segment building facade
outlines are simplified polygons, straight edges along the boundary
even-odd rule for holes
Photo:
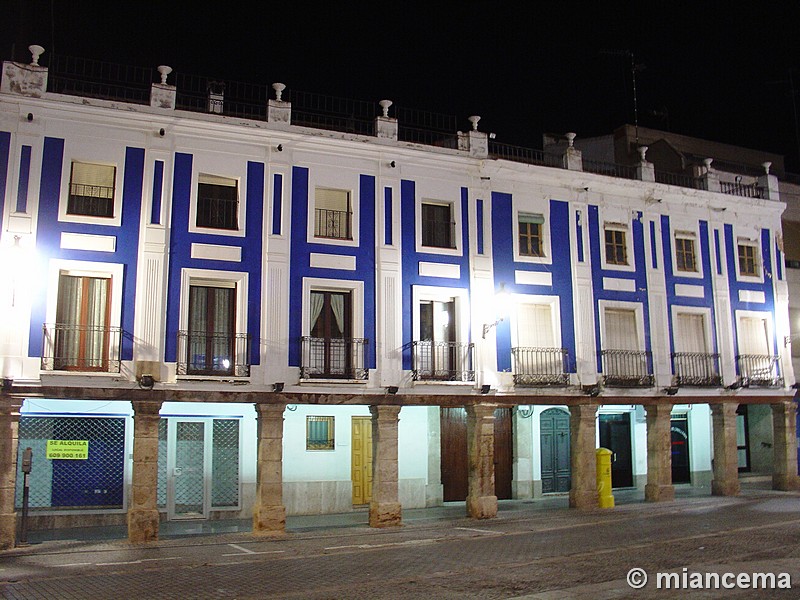
[[[566,146],[555,155],[497,144],[479,129],[476,116],[467,132],[415,127],[414,115],[383,100],[366,119],[315,113],[274,83],[275,98],[253,106],[238,103],[220,82],[207,82],[200,97],[167,82],[171,69],[159,66],[161,81],[137,90],[77,81],[55,57],[49,69],[38,64],[41,48],[33,46],[33,64],[4,63],[0,109],[1,248],[4,273],[0,363],[3,379],[0,449],[0,545],[12,545],[25,480],[35,527],[127,522],[131,541],[156,539],[161,519],[253,516],[254,532],[281,531],[287,514],[320,514],[368,506],[371,526],[399,525],[403,509],[463,500],[471,517],[492,517],[499,499],[569,493],[571,507],[595,507],[595,448],[611,448],[613,486],[643,488],[648,500],[672,499],[675,483],[710,487],[713,493],[736,494],[740,466],[772,474],[775,487],[790,490],[797,482],[796,429],[778,179],[766,171],[752,185],[758,195],[723,186],[710,166],[686,185],[659,182],[644,149],[634,167],[585,162],[568,133]],[[30,475],[21,470],[26,447],[34,456]],[[753,407],[749,424],[739,406]]]

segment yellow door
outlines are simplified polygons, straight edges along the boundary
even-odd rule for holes
[[[368,504],[371,500],[372,490],[372,430],[371,417],[352,417],[352,459],[351,463],[352,475],[352,501],[354,505]]]

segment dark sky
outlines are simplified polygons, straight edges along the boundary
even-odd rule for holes
[[[482,115],[481,130],[496,132],[498,141],[539,148],[542,133],[574,131],[583,137],[607,133],[634,118],[630,53],[635,56],[639,124],[786,155],[788,169],[799,173],[797,129],[793,100],[800,105],[800,2],[669,2],[551,1],[371,2],[311,3],[287,0],[261,2],[99,2],[87,0],[7,0],[12,18],[2,20],[3,60],[35,41],[51,52],[141,66],[171,65],[175,71],[264,84],[281,81],[291,89],[372,101],[388,98],[409,107],[456,115],[465,130],[471,113]],[[28,52],[15,56],[27,60]]]

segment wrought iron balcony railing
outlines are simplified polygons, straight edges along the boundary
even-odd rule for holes
[[[368,378],[367,355],[368,339],[360,338],[322,338],[305,336],[301,338],[301,356],[300,379],[315,379],[313,378],[364,380]]]
[[[721,386],[722,380],[719,371],[719,354],[691,352],[679,352],[672,355],[677,386],[701,386],[716,387]]]
[[[566,349],[553,347],[513,347],[511,350],[514,363],[514,384],[522,386],[565,386],[569,383],[568,364],[568,353]]]
[[[778,375],[778,366],[779,356],[775,355],[758,355],[748,354],[736,356],[741,385],[744,387],[756,386],[761,387],[783,387],[783,378]]]
[[[474,361],[474,344],[457,342],[440,342],[428,340],[412,342],[412,376],[414,380],[457,381],[469,382],[475,380]]]
[[[348,240],[352,239],[351,228],[351,212],[347,211],[324,209],[315,209],[315,227],[314,236],[335,239],[344,239]]]
[[[62,323],[43,324],[43,340],[41,362],[41,369],[45,371],[68,371],[120,373],[120,353],[121,331],[120,327],[104,327],[86,326]]]
[[[606,386],[617,387],[650,387],[654,385],[654,379],[651,366],[650,352],[629,350],[608,349],[601,351],[603,366],[603,381]]]
[[[178,334],[177,375],[195,375],[248,377],[250,373],[250,335],[245,333],[215,334],[182,330]]]

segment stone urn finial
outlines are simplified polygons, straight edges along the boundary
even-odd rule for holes
[[[383,113],[382,116],[386,118],[388,118],[388,112],[393,103],[391,100],[385,99],[380,101],[379,100],[379,105],[382,109]]]
[[[712,171],[712,167],[711,167],[713,160],[712,158],[707,158],[703,160],[703,163],[705,167],[707,172],[711,172]]]
[[[770,166],[771,168],[772,162],[770,161],[764,161],[766,162],[762,163],[762,167],[764,167],[766,176],[767,175],[769,175],[770,171]]]
[[[167,76],[172,72],[172,68],[168,66],[164,65],[159,65],[157,69],[161,76],[161,84],[166,86],[167,82]]]
[[[640,161],[643,163],[647,162],[646,161],[646,155],[648,148],[648,146],[640,146],[639,145],[638,150],[640,157]]]
[[[475,115],[472,116],[468,117],[468,121],[470,121],[472,125],[472,130],[477,132],[478,128],[478,123],[482,117]]]
[[[282,83],[273,83],[272,86],[276,94],[276,100],[280,102],[281,100],[282,102],[282,94],[286,87],[286,85]]]
[[[577,136],[577,134],[573,132],[569,132],[565,134],[565,136],[568,142],[568,147],[572,148],[574,145],[574,141]]]
[[[33,44],[28,47],[28,48],[32,55],[32,59],[31,66],[39,66],[39,58],[45,51],[43,47],[39,45]]]

